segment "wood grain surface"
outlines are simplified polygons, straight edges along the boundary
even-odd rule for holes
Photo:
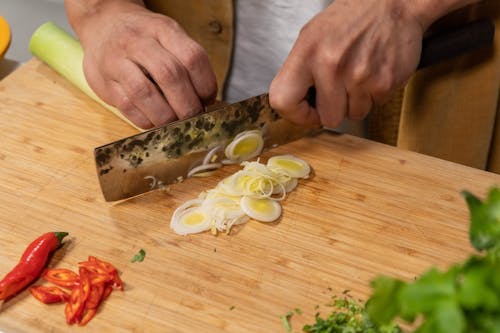
[[[42,233],[49,231],[67,231],[71,235],[66,245],[54,255],[49,266],[76,269],[77,263],[92,255],[113,263],[120,271],[126,290],[113,292],[100,309],[96,317],[85,327],[68,326],[64,319],[64,305],[44,305],[35,300],[27,290],[3,305],[0,314],[0,332],[286,332],[278,316],[299,307],[304,314],[292,316],[293,331],[300,331],[303,324],[314,322],[315,305],[324,313],[328,310],[322,306],[334,295],[349,289],[354,297],[365,298],[370,294],[369,281],[380,273],[410,280],[433,265],[443,268],[468,256],[473,251],[468,242],[468,211],[459,191],[467,189],[483,197],[489,187],[500,183],[500,176],[346,135],[327,133],[297,141],[265,153],[262,160],[280,153],[291,153],[309,162],[314,170],[314,177],[302,181],[283,203],[283,215],[277,223],[266,224],[251,221],[228,234],[214,235],[208,233],[186,236],[175,235],[169,228],[169,218],[177,206],[216,184],[222,178],[238,170],[238,166],[225,167],[209,178],[194,178],[170,187],[168,191],[155,192],[114,204],[104,202],[98,185],[93,158],[93,148],[131,134],[136,131],[81,93],[35,58],[0,82],[0,276],[4,276],[17,262],[26,245]],[[141,247],[147,252],[143,263],[131,263],[130,259]]]

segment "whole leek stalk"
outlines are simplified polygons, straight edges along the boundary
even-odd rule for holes
[[[33,34],[30,39],[29,48],[30,52],[39,59],[44,62],[91,98],[129,124],[137,129],[142,130],[129,121],[118,109],[106,103],[95,94],[88,84],[83,72],[83,50],[79,41],[54,23],[49,21],[41,25]]]

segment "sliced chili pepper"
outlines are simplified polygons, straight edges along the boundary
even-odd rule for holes
[[[109,296],[113,289],[113,285],[123,290],[123,284],[118,274],[118,270],[112,265],[93,256],[89,256],[87,261],[79,263],[78,274],[70,270],[62,268],[47,269],[43,275],[48,281],[65,288],[71,288],[71,293],[65,297],[67,303],[64,310],[66,318],[67,324],[77,324],[81,326],[85,325],[96,315],[99,305]],[[48,303],[56,300],[51,298],[47,299],[46,295],[40,295],[42,289],[37,287],[32,290],[33,295],[39,299]],[[54,290],[59,290],[64,293],[63,289],[53,286]]]
[[[50,232],[42,235],[29,244],[22,255],[18,263],[0,282],[0,300],[5,300],[14,296],[25,288],[37,278],[38,278],[46,265],[50,254],[62,245],[63,238],[69,234],[65,232]]]
[[[86,270],[84,269],[79,269],[80,277],[80,284],[72,289],[71,297],[65,308],[66,320],[69,323],[79,323],[84,310],[85,304],[90,294],[90,280]]]
[[[93,256],[89,256],[88,261],[79,263],[80,267],[85,267],[91,271],[98,274],[103,275],[108,275],[112,280],[114,285],[121,290],[123,290],[123,283],[120,277],[119,277],[117,269],[109,263],[101,260]]]
[[[113,277],[105,270],[98,266],[94,263],[88,262],[82,262],[84,263],[79,263],[80,267],[82,267],[86,269],[89,273],[91,278],[91,282],[94,283],[100,283],[113,281]]]
[[[55,286],[44,286],[40,285],[38,286],[34,286],[30,288],[31,294],[38,300],[46,304],[49,304],[68,301],[71,295],[60,288]]]
[[[80,288],[82,293],[82,297],[84,302],[87,301],[88,297],[89,297],[91,288],[90,277],[87,270],[80,268],[79,271],[81,284],[80,282]]]
[[[107,285],[104,290],[102,298],[104,300],[108,298],[111,293],[113,289],[111,285]]]
[[[81,287],[74,287],[72,290],[69,301],[67,303],[65,308],[65,312],[66,322],[70,324],[77,322],[79,319],[80,314],[83,309],[83,303],[81,295]]]
[[[95,315],[97,311],[97,309],[95,308],[86,308],[84,312],[81,320],[78,324],[79,326],[83,326],[87,324]]]
[[[62,268],[52,268],[44,271],[42,277],[49,282],[62,287],[71,288],[79,284],[79,275],[74,272],[68,269]]]
[[[93,284],[91,283],[90,293],[86,303],[86,308],[93,309],[93,308],[97,308],[101,302],[102,301],[105,288],[104,283]]]
[[[123,290],[123,283],[121,279],[118,274],[118,270],[111,264],[107,262],[101,260],[97,258],[94,258],[95,262],[101,267],[107,271],[112,276],[114,284],[118,289]]]

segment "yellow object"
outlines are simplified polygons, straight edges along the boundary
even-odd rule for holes
[[[8,49],[10,45],[11,37],[11,33],[10,28],[6,20],[1,16],[0,17],[0,58],[1,60]]]

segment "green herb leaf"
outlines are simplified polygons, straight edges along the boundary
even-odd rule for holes
[[[435,311],[437,302],[452,302],[455,296],[455,283],[458,273],[458,267],[454,267],[448,271],[443,273],[434,268],[423,275],[412,284],[408,284],[401,288],[397,297],[400,307],[401,316],[406,320],[412,322],[418,314],[422,313],[427,314]]]
[[[398,315],[400,306],[398,302],[398,295],[401,289],[406,284],[399,280],[381,276],[380,276],[375,279],[371,283],[373,291],[372,296],[367,302],[366,307],[371,319],[380,325],[388,323],[396,316]]]
[[[487,199],[483,202],[468,191],[463,191],[462,194],[465,198],[469,208],[471,221],[470,228],[470,239],[473,246],[480,251],[489,249],[500,246],[500,189],[496,188],[492,188],[489,193]]]
[[[131,260],[131,263],[138,262],[142,262],[144,260],[146,253],[144,249],[140,249],[138,253],[133,256]]]

